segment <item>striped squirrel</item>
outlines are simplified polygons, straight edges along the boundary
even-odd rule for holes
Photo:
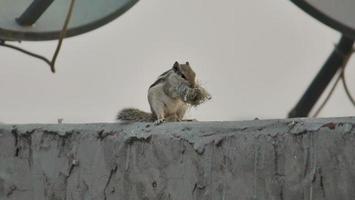
[[[194,99],[196,95],[202,93],[195,92],[196,88],[196,76],[189,63],[181,64],[175,62],[172,68],[160,75],[156,81],[149,87],[148,94],[148,99],[152,113],[148,113],[135,108],[126,108],[120,111],[117,116],[117,120],[136,122],[155,122],[155,124],[159,124],[165,121],[173,122],[176,121],[182,121],[186,111],[191,105],[190,99]]]

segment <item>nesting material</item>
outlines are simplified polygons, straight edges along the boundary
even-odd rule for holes
[[[198,82],[194,88],[188,87],[188,86],[184,84],[180,85],[177,89],[183,100],[193,106],[197,106],[203,103],[212,98],[210,94],[208,93],[206,89],[204,89]]]

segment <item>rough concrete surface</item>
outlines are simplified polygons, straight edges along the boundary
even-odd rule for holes
[[[168,123],[157,126],[145,123],[121,124],[85,124],[31,125],[0,125],[0,199],[23,200],[240,200],[261,200],[265,199],[284,200],[355,199],[355,133],[354,128],[355,118],[336,118],[330,119],[262,120],[239,122],[202,122]]]

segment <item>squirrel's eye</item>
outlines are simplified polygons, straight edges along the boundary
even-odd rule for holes
[[[181,74],[181,76],[183,79],[187,79],[186,78],[184,74]]]

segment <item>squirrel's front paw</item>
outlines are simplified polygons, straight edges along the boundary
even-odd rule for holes
[[[165,119],[163,118],[161,119],[157,119],[154,123],[154,125],[157,125],[155,126],[159,125],[165,121]]]

